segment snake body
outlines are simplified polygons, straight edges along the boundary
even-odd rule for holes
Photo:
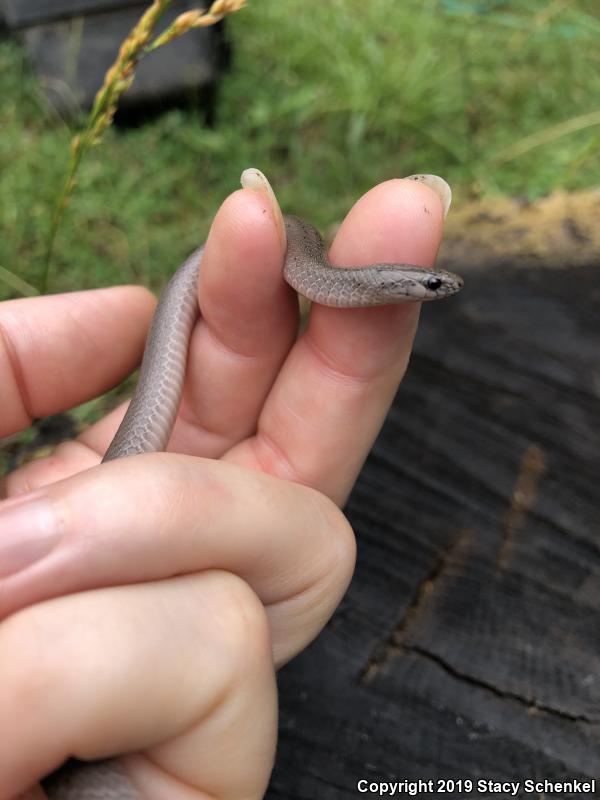
[[[155,312],[148,335],[138,382],[127,412],[103,459],[107,461],[140,453],[165,450],[179,407],[185,373],[190,335],[199,313],[197,301],[197,280],[204,247],[199,247],[179,268],[165,288]],[[316,303],[336,307],[361,307],[440,299],[455,294],[464,284],[460,277],[449,272],[402,264],[379,264],[358,268],[339,268],[330,266],[321,236],[313,226],[295,216],[284,216],[287,246],[283,275],[286,281],[301,294]],[[49,800],[142,800],[116,760],[88,763],[71,760],[42,783]]]

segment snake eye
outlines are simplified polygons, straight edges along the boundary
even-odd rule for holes
[[[437,277],[432,277],[427,279],[426,284],[426,288],[431,291],[435,291],[440,288],[442,284],[442,280]]]

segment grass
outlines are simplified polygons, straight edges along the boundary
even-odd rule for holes
[[[326,3],[255,1],[228,22],[235,53],[233,68],[222,81],[215,127],[205,128],[200,110],[175,110],[138,129],[109,131],[104,143],[89,155],[80,172],[79,184],[57,239],[50,288],[60,290],[135,281],[158,288],[177,263],[205,236],[215,209],[227,193],[236,187],[243,168],[256,164],[272,179],[284,208],[305,215],[325,230],[339,220],[358,195],[378,180],[419,171],[434,171],[448,178],[460,197],[504,193],[535,197],[561,187],[575,190],[600,183],[600,81],[600,14],[596,0],[550,2],[499,0],[332,0]],[[38,286],[52,207],[67,170],[71,129],[47,109],[20,49],[11,41],[0,44],[0,266]],[[0,282],[0,298],[22,293]]]

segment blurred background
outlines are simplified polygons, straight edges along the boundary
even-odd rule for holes
[[[456,209],[469,200],[507,195],[524,203],[559,190],[582,190],[600,184],[600,10],[597,0],[404,0],[335,0],[321,4],[296,0],[251,0],[246,8],[225,21],[230,66],[221,65],[210,97],[189,96],[184,104],[130,120],[108,131],[102,144],[87,157],[80,172],[78,186],[58,236],[51,275],[51,290],[66,290],[135,281],[158,288],[181,260],[204,238],[218,204],[239,184],[240,171],[253,164],[270,177],[285,211],[305,215],[328,235],[360,194],[379,181],[422,171],[439,173],[453,185]],[[67,117],[50,107],[19,38],[5,33],[0,50],[0,266],[37,286],[53,206],[65,176],[71,135],[83,126],[83,116]],[[0,297],[17,296],[18,292],[0,281]],[[173,54],[183,47],[185,36],[163,48]]]

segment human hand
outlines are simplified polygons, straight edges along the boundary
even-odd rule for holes
[[[251,776],[233,774],[232,763],[252,772],[256,796],[269,771],[274,740],[274,695],[269,650],[269,634],[276,664],[300,650],[319,631],[342,595],[353,567],[353,543],[345,519],[314,487],[337,503],[344,502],[404,373],[419,311],[415,306],[337,311],[314,306],[306,333],[295,343],[295,300],[280,279],[283,247],[265,197],[248,191],[234,193],[216,216],[202,266],[201,289],[203,320],[194,331],[188,381],[170,449],[220,461],[162,453],[114,462],[81,473],[96,463],[114,431],[117,412],[89,430],[77,442],[61,445],[52,458],[32,463],[6,480],[6,495],[29,493],[28,500],[6,502],[0,515],[0,564],[22,568],[0,582],[0,612],[5,615],[22,608],[0,627],[0,652],[11,653],[14,665],[0,687],[0,735],[28,712],[23,699],[32,686],[44,686],[33,730],[21,724],[22,738],[12,736],[10,750],[0,756],[0,774],[10,780],[8,798],[73,752],[93,759],[116,751],[147,750],[145,755],[129,756],[124,762],[146,797],[159,797],[161,780],[169,782],[169,798],[178,796],[175,782],[232,793],[234,778],[248,789]],[[337,236],[330,256],[339,263],[401,260],[429,265],[435,257],[441,231],[441,204],[426,186],[394,180],[373,189],[353,209]],[[264,719],[260,754],[215,748],[219,723],[203,739],[204,712],[223,688],[208,680],[189,686],[180,673],[222,676],[231,690],[216,715],[223,722],[233,706],[244,711],[234,727],[242,733],[250,720]],[[36,416],[48,407],[35,345],[19,361],[26,366],[22,389],[10,395],[13,418],[3,434],[24,424],[21,399],[27,397]],[[21,331],[28,303],[56,303],[56,298],[19,302],[21,311],[0,312],[5,330]],[[58,406],[66,407],[82,399],[69,386],[80,384],[81,370],[66,372]],[[241,666],[249,658],[257,667],[240,688]],[[69,354],[69,335],[51,351],[59,359]],[[92,330],[103,328],[107,320],[87,312],[86,319]],[[139,319],[149,312],[147,296],[138,293]],[[87,635],[81,620],[94,620],[96,633]],[[102,346],[111,351],[120,337],[108,338]],[[94,375],[93,392],[109,381]],[[52,537],[52,518],[59,520],[58,537]],[[26,567],[27,552],[42,558]],[[198,607],[211,610],[198,621]],[[177,688],[166,697],[160,687]]]

